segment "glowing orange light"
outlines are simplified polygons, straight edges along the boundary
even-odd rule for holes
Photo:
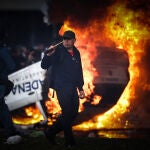
[[[98,115],[88,121],[74,127],[77,131],[78,129],[83,130],[95,129],[106,128],[125,128],[132,127],[131,123],[128,119],[124,117],[127,113],[131,111],[131,108],[134,101],[138,99],[138,92],[135,90],[137,89],[140,91],[147,89],[150,89],[150,85],[146,83],[145,75],[143,70],[141,70],[142,58],[145,54],[144,49],[150,34],[147,26],[140,23],[137,18],[141,18],[145,16],[140,12],[136,12],[136,13],[132,10],[127,8],[125,1],[121,2],[118,2],[108,8],[106,14],[106,18],[98,20],[99,19],[91,19],[83,29],[78,25],[74,25],[73,19],[70,21],[69,19],[64,22],[64,24],[60,30],[60,36],[66,30],[72,29],[71,30],[75,31],[77,39],[76,44],[77,48],[80,50],[83,68],[83,71],[85,83],[84,87],[87,98],[93,92],[94,88],[93,82],[94,78],[98,76],[96,69],[93,65],[94,60],[96,59],[97,53],[97,47],[103,45],[111,47],[115,45],[115,47],[123,49],[128,53],[130,64],[129,68],[130,76],[130,81],[126,87],[123,93],[115,106],[108,111],[102,115]],[[52,113],[60,112],[60,109],[57,104],[56,98],[54,101],[48,102],[46,104],[48,108],[48,106],[52,109],[47,109]],[[97,95],[93,99],[93,104],[97,104],[102,97]],[[80,112],[84,110],[84,106],[82,104],[87,100],[86,98],[80,101]]]

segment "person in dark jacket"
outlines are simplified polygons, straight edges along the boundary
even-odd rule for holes
[[[61,131],[64,131],[65,142],[65,146],[67,147],[71,147],[75,145],[76,144],[72,129],[72,126],[73,122],[78,114],[79,104],[79,98],[84,98],[85,94],[83,88],[84,83],[82,67],[81,59],[79,50],[74,46],[74,44],[76,40],[75,34],[73,31],[69,30],[64,32],[63,37],[63,43],[57,47],[53,46],[49,46],[52,51],[47,51],[44,56],[41,62],[41,67],[48,70],[49,68],[51,69],[50,73],[49,82],[49,88],[53,88],[56,92],[59,103],[62,110],[61,114],[53,124],[53,125],[48,127],[44,132],[46,136],[52,144],[56,144],[55,141],[55,135]]]
[[[8,75],[14,72],[16,68],[16,65],[12,57],[8,48],[9,40],[9,25],[7,15],[6,13],[2,13],[0,16],[0,121],[1,127],[3,127],[5,131],[4,133],[6,137],[6,143],[9,144],[15,144],[19,143],[22,139],[23,138],[19,135],[22,133],[18,132],[13,123],[11,114],[7,105],[5,102],[5,96],[7,96],[11,91],[13,87],[13,82],[8,79]]]
[[[21,141],[21,137],[22,136],[18,135],[18,131],[15,129],[10,112],[6,103],[5,102],[5,96],[7,96],[9,94],[13,87],[13,83],[8,80],[8,74],[12,73],[15,69],[15,65],[13,60],[10,54],[9,53],[8,48],[3,46],[4,45],[0,45],[0,122],[4,128],[6,132],[6,142],[9,144],[16,144]]]

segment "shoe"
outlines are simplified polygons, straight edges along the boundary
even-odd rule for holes
[[[45,136],[49,142],[50,143],[53,145],[57,145],[56,141],[55,140],[55,136],[57,136],[53,134],[48,131],[48,129],[44,130],[44,132]]]
[[[67,145],[66,148],[68,149],[70,149],[74,146],[70,145]]]
[[[70,142],[72,143],[66,143],[65,146],[66,148],[70,149],[77,146],[78,145],[74,142]]]
[[[70,138],[66,138],[65,141],[65,147],[68,148],[72,148],[76,146],[77,144],[73,136],[72,138],[70,135]]]
[[[75,144],[71,145],[73,144],[69,144],[65,146],[67,149],[71,149],[77,146]]]
[[[7,144],[17,144],[21,142],[22,138],[20,135],[13,135],[15,136],[11,136],[7,138],[6,143]]]

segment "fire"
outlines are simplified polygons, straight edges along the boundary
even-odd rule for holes
[[[128,9],[124,3],[117,3],[109,8],[108,7],[108,12],[107,16],[104,21],[104,30],[103,32],[105,35],[107,37],[116,44],[116,47],[118,47],[122,48],[128,52],[130,64],[129,68],[130,76],[130,81],[127,86],[123,93],[118,102],[114,107],[104,114],[95,116],[93,119],[83,123],[75,127],[75,129],[83,129],[87,130],[91,129],[110,128],[126,128],[133,127],[133,125],[125,118],[122,117],[129,112],[130,112],[130,108],[132,108],[133,102],[134,100],[138,99],[136,89],[145,85],[145,80],[143,79],[144,75],[141,69],[141,62],[142,58],[145,54],[144,51],[145,45],[147,41],[149,36],[149,32],[147,27],[142,24],[139,23],[137,19],[143,17],[141,13],[134,13],[132,10]],[[143,76],[142,78],[142,79],[139,77]],[[95,37],[95,35],[92,36]]]
[[[60,36],[66,30],[72,29],[71,30],[75,31],[77,40],[76,43],[76,47],[80,50],[82,62],[84,78],[85,82],[84,89],[86,94],[86,98],[80,101],[80,108],[79,112],[84,110],[83,102],[88,101],[88,96],[92,94],[94,90],[93,80],[96,76],[100,76],[93,65],[94,60],[97,59],[97,46],[106,46],[115,47],[126,50],[128,54],[129,58],[130,66],[129,65],[130,80],[124,91],[118,101],[116,105],[108,111],[101,115],[96,116],[90,120],[82,123],[82,124],[74,126],[74,130],[86,130],[108,128],[130,128],[135,126],[134,121],[133,123],[129,116],[129,112],[133,116],[137,114],[133,110],[135,104],[140,100],[140,96],[139,91],[149,90],[149,84],[146,83],[147,77],[145,74],[144,67],[142,63],[142,58],[146,55],[144,50],[146,45],[149,38],[150,33],[148,28],[146,24],[143,24],[139,21],[144,18],[144,14],[140,11],[134,11],[128,8],[126,2],[124,1],[122,2],[117,2],[111,6],[109,6],[106,13],[106,17],[102,19],[98,17],[94,19],[94,16],[84,27],[74,23],[72,19],[68,18],[64,23],[62,27],[59,32]],[[62,113],[58,104],[57,97],[46,103],[49,113]],[[96,105],[103,98],[100,96],[95,94],[92,104]]]
[[[35,106],[29,106],[31,107],[27,107],[24,109],[26,116],[25,117],[21,116],[13,116],[13,118],[12,118],[14,123],[17,124],[25,124],[23,125],[33,124],[38,122],[44,120],[43,116],[41,115],[37,107]]]
[[[94,95],[93,100],[91,103],[92,105],[96,105],[99,104],[99,103],[102,99],[102,97],[98,95]]]

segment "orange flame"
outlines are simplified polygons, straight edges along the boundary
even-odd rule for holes
[[[25,111],[26,116],[13,116],[13,118],[12,118],[14,123],[17,124],[25,124],[23,125],[33,124],[38,122],[44,120],[44,119],[40,112],[38,108],[33,106],[29,106],[31,107],[27,107],[24,109]]]
[[[93,92],[94,88],[93,81],[96,76],[98,76],[96,69],[92,64],[96,58],[97,54],[97,47],[102,45],[113,47],[115,46],[122,49],[126,50],[129,56],[130,65],[129,67],[130,77],[130,81],[126,87],[123,93],[115,106],[111,109],[102,115],[98,115],[93,118],[92,119],[74,127],[74,129],[79,130],[84,130],[106,128],[126,128],[133,127],[134,123],[130,120],[126,116],[129,112],[133,114],[132,109],[133,106],[137,100],[139,95],[138,91],[142,91],[146,89],[149,90],[149,83],[147,86],[146,81],[147,79],[144,73],[144,70],[141,69],[142,63],[142,58],[145,54],[144,50],[150,35],[148,28],[145,24],[145,26],[138,21],[138,19],[143,17],[141,12],[135,12],[127,8],[125,3],[119,2],[109,7],[106,14],[106,18],[102,19],[93,19],[89,21],[86,27],[82,28],[78,24],[74,24],[74,22],[69,19],[65,21],[60,31],[60,36],[66,30],[70,29],[75,31],[77,40],[76,45],[79,50],[80,49],[83,68],[84,79],[85,81],[84,89],[87,97]],[[60,108],[56,103],[56,98],[54,101],[46,103],[47,107],[53,108],[52,110],[48,108],[48,111],[53,113],[60,112]],[[86,98],[79,102],[81,103],[79,112],[84,110],[83,103],[88,100]],[[100,96],[96,95],[93,104],[98,103],[101,98]]]
[[[95,121],[90,120],[79,125],[74,128],[77,129],[87,129],[112,128],[125,128],[134,126],[127,120],[122,117],[129,112],[134,100],[138,99],[137,95],[136,88],[143,87],[144,84],[145,86],[145,81],[143,77],[142,76],[142,81],[139,77],[143,75],[140,67],[142,57],[145,55],[144,50],[147,41],[149,36],[149,32],[147,26],[143,27],[143,25],[139,23],[137,19],[138,17],[142,17],[140,12],[135,14],[134,12],[126,8],[126,5],[121,3],[116,3],[116,4],[109,8],[108,10],[108,14],[105,20],[104,21],[104,28],[105,26],[103,33],[105,33],[106,38],[107,37],[116,44],[116,47],[120,47],[127,51],[129,55],[130,66],[129,67],[130,77],[130,81],[127,86],[123,93],[118,102],[114,107],[104,114],[99,116],[99,115],[95,116],[93,120]]]

